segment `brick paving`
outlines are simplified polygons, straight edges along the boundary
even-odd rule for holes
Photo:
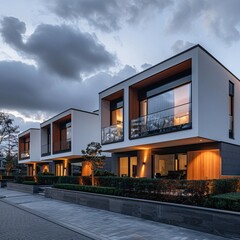
[[[85,240],[91,239],[80,234],[61,226],[25,211],[2,201],[0,201],[0,240],[31,240],[35,239],[44,240],[48,239],[55,240],[65,240],[67,239],[76,240],[80,239]]]
[[[85,239],[83,238],[69,238],[71,237],[59,238],[65,235],[60,233],[61,230],[56,230],[60,226],[54,225],[53,222],[69,228],[66,230],[67,234],[74,234],[69,229],[71,229],[83,234],[93,239],[130,240],[156,240],[154,239],[168,240],[226,240],[226,238],[179,227],[169,225],[128,216],[106,211],[60,201],[46,198],[44,196],[28,194],[4,189],[0,189],[0,195],[6,196],[0,200],[0,204],[3,201],[17,206],[22,208],[26,211],[30,211],[38,215],[51,221],[50,223],[54,226],[49,228],[50,224],[45,225],[43,221],[39,226],[38,221],[42,221],[43,219],[39,220],[35,222],[31,220],[31,224],[32,228],[27,226],[25,221],[29,222],[30,220],[26,219],[22,220],[23,229],[16,224],[18,230],[13,232],[28,232],[25,234],[31,234],[32,231],[38,233],[33,239],[56,239],[54,238],[38,238],[41,234],[49,235],[49,231],[52,229],[57,232],[57,239]],[[5,225],[9,224],[8,228],[14,228],[8,216]],[[5,238],[8,239],[30,239],[32,238]],[[3,216],[1,210],[0,211],[0,216]],[[1,237],[1,231],[0,234],[0,239],[5,239]],[[48,230],[44,230],[46,226]],[[63,226],[59,228],[63,230]]]

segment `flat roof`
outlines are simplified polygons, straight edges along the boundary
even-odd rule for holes
[[[29,132],[31,130],[40,130],[40,128],[30,128],[18,134],[18,136],[23,135],[28,133],[26,132]]]
[[[210,53],[204,48],[199,44],[195,45],[194,46],[187,49],[167,59],[162,61],[163,62],[158,63],[153,66],[142,71],[124,80],[111,86],[100,92],[98,93],[100,94],[110,89],[127,81],[134,77],[135,77],[149,70],[166,62],[183,54],[196,48],[200,48],[202,50],[206,53],[218,63],[234,77],[238,80],[240,81],[240,79],[235,75],[228,69],[218,60]]]
[[[66,110],[65,110],[62,112],[52,117],[41,123],[39,124],[41,125],[49,121],[62,114],[69,111],[74,110],[72,111],[77,111],[89,114],[98,115],[100,115],[98,113],[86,111],[84,110],[74,108],[70,108]]]

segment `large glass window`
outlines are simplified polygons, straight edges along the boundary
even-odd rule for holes
[[[70,150],[71,148],[71,122],[66,122],[68,123],[63,123],[61,126],[60,134],[61,150]]]
[[[137,175],[137,157],[133,156],[134,157],[121,157],[119,160],[119,169],[120,169],[119,173],[121,177],[127,176],[132,177],[136,177]]]
[[[121,98],[111,102],[111,125],[113,125],[122,124],[123,120],[123,99]]]
[[[187,155],[183,153],[179,153],[181,154],[171,154],[163,155],[155,154],[154,157],[154,176],[158,176],[156,175],[163,176],[167,176],[171,177],[174,173],[176,177],[178,175],[176,174],[182,175],[187,168]]]
[[[147,99],[147,114],[151,114],[159,112],[160,113],[161,112],[160,117],[173,116],[175,117],[176,124],[178,122],[184,122],[183,117],[184,115],[188,115],[189,111],[189,104],[191,101],[191,85],[190,83],[185,85],[184,85],[171,90],[153,97]],[[186,123],[188,119],[185,119]]]

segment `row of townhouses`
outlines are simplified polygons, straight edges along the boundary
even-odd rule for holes
[[[79,166],[82,177],[90,174],[89,166],[84,164],[81,152],[90,141],[101,142],[103,151],[111,154],[107,161],[107,169],[119,176],[140,177],[162,177],[196,179],[215,179],[240,175],[240,80],[200,45],[197,45],[125,80],[99,93],[99,112],[90,112],[74,109],[70,109],[42,123],[39,129],[29,129],[19,135],[19,163],[28,164],[28,175],[35,175],[39,171],[49,171],[61,176],[73,175]]]

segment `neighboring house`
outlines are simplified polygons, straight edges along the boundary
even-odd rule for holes
[[[111,87],[99,93],[100,107],[101,142],[105,151],[113,153],[112,162],[112,169],[118,176],[143,177],[160,177],[196,179],[216,179],[228,176],[240,175],[240,111],[238,107],[240,100],[240,83],[238,78],[234,75],[200,45],[193,47]]]
[[[55,175],[59,176],[76,175],[81,175],[83,176],[90,175],[91,171],[89,165],[82,161],[82,155],[81,151],[86,148],[87,144],[93,141],[100,142],[100,135],[98,127],[99,115],[95,112],[87,112],[82,110],[74,109],[69,109],[40,124],[41,126],[41,144],[38,146],[41,146],[41,162],[50,161],[54,162],[52,171]]]
[[[41,168],[48,168],[47,164],[41,164],[40,159],[40,129],[32,128],[29,129],[19,134],[18,139],[19,139],[18,162],[20,164],[26,164],[27,166],[27,172],[28,176],[33,176],[37,174],[37,162]]]

